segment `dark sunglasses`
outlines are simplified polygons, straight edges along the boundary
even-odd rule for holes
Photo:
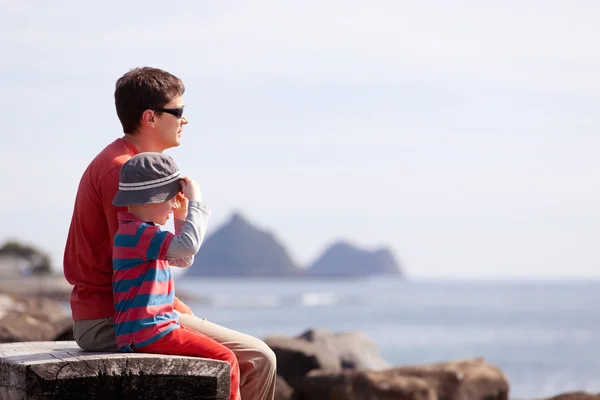
[[[178,118],[178,119],[182,118],[182,117],[184,113],[184,107],[180,107],[182,108],[159,108],[153,109],[153,111],[160,112],[164,112],[172,115]]]

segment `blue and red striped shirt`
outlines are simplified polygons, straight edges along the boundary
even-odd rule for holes
[[[155,224],[142,221],[136,216],[127,212],[119,212],[118,216],[119,226],[114,238],[113,257],[113,286],[115,310],[114,319],[114,326],[117,344],[122,352],[131,352],[135,349],[152,343],[179,326],[178,316],[173,307],[175,292],[173,278],[166,257],[167,250],[175,235],[168,231],[163,231]]]

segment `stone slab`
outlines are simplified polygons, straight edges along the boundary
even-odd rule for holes
[[[201,358],[137,353],[95,353],[82,351],[73,340],[58,342],[24,342],[0,344],[0,399],[12,400],[105,399],[115,400],[128,399],[200,399],[223,400],[229,398],[230,368],[227,362]]]

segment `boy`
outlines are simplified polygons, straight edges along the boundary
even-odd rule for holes
[[[179,314],[174,308],[174,284],[169,264],[185,268],[191,265],[205,234],[209,211],[201,201],[201,195],[198,183],[187,177],[182,177],[173,159],[161,153],[143,152],[134,156],[124,163],[120,171],[119,188],[112,202],[117,207],[127,207],[127,212],[118,213],[118,229],[114,239],[113,256],[114,327],[118,348],[124,352],[139,352],[211,358],[228,362],[231,367],[231,379],[230,400],[239,400],[239,368],[237,359],[232,351],[209,337],[179,324]],[[165,225],[172,211],[175,218],[175,234],[162,230],[156,225]]]

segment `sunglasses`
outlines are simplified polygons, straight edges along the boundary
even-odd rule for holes
[[[172,115],[179,119],[183,117],[184,111],[184,107],[180,107],[182,108],[159,108],[153,109],[153,111],[160,112],[164,112]]]

